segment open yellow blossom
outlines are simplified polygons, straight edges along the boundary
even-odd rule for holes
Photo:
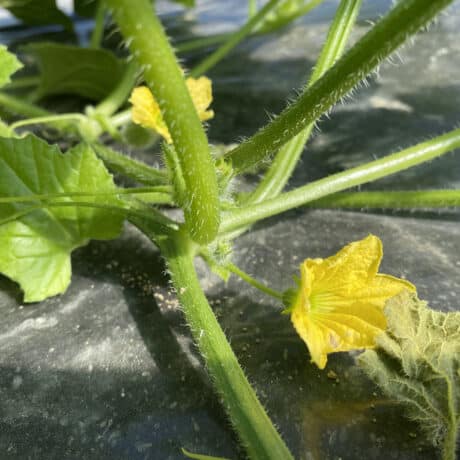
[[[410,282],[387,275],[377,274],[383,253],[382,244],[379,238],[372,234],[362,240],[348,244],[336,254],[326,259],[306,259],[300,267],[301,273],[300,287],[289,310],[294,327],[307,345],[313,362],[321,369],[325,368],[328,353],[357,349],[372,348],[375,344],[375,337],[386,329],[386,320],[383,310],[386,301],[406,289],[415,292],[415,288]]]
[[[145,86],[141,86],[134,89],[129,100],[133,104],[132,111],[132,118],[133,122],[147,128],[153,129],[161,135],[168,143],[172,143],[172,139],[158,104],[149,88]],[[200,120],[204,121],[208,120],[214,116],[214,112],[208,108],[212,101],[212,82],[206,77],[203,76],[197,79],[189,78],[185,81]]]

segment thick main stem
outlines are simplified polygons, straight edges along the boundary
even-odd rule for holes
[[[254,460],[289,460],[293,458],[265,411],[243,372],[232,349],[227,340],[200,286],[193,263],[194,243],[184,234],[178,234],[173,238],[164,239],[157,242],[166,258],[173,283],[188,323],[191,328],[194,338],[206,362],[207,367],[232,423],[246,449],[250,458]]]
[[[128,44],[132,54],[143,70],[145,80],[155,96],[177,151],[187,189],[187,201],[184,211],[186,222],[193,239],[202,244],[212,241],[217,233],[219,222],[218,188],[216,174],[205,133],[185,83],[184,77],[161,24],[155,15],[150,0],[106,0],[123,35]]]

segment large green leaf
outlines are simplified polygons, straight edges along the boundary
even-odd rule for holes
[[[35,58],[40,69],[40,82],[35,96],[39,99],[51,95],[74,94],[96,101],[101,100],[111,92],[119,81],[123,73],[123,63],[115,57],[113,53],[102,49],[89,49],[76,46],[44,42],[39,43],[33,43],[22,47],[21,49]]]
[[[434,445],[443,445],[445,459],[455,458],[456,440],[460,426],[460,312],[445,313],[432,310],[425,303],[418,300],[414,294],[404,292],[388,302],[385,311],[388,321],[388,331],[377,339],[378,349],[368,350],[360,357],[360,363],[365,371],[382,389],[390,398],[405,405],[405,415],[418,422]]]
[[[73,30],[72,22],[62,11],[57,8],[55,0],[0,0],[0,7],[7,9],[16,17],[27,24],[34,25],[57,24],[61,24],[68,30]]]
[[[10,82],[10,76],[22,67],[22,64],[18,60],[15,55],[9,52],[5,46],[0,45],[0,87],[1,87]]]
[[[26,302],[38,301],[65,291],[71,280],[70,256],[72,250],[87,243],[91,239],[111,239],[119,234],[123,220],[122,213],[90,207],[66,206],[42,208],[44,202],[37,199],[31,202],[0,203],[0,219],[4,222],[0,227],[0,272],[19,283],[24,291]],[[83,201],[98,205],[121,206],[115,195],[99,195],[103,193],[114,193],[116,189],[111,176],[89,146],[81,144],[64,154],[55,146],[50,145],[34,136],[28,136],[22,139],[0,138],[0,197],[13,197],[77,192],[100,193],[87,197],[62,197],[55,199],[69,203]],[[34,206],[38,208],[28,213]]]

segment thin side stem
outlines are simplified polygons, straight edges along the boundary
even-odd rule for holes
[[[102,144],[96,143],[91,145],[97,155],[110,170],[119,173],[144,185],[158,185],[167,184],[168,181],[167,172],[163,170],[159,170],[142,162],[121,153]]]
[[[135,61],[131,61],[127,65],[122,78],[120,82],[108,96],[95,107],[95,113],[106,116],[110,116],[116,112],[122,105],[126,103],[127,99],[136,83],[137,78],[140,72],[138,66]]]
[[[187,189],[187,202],[183,209],[186,223],[193,238],[202,245],[214,240],[218,230],[220,215],[217,178],[206,135],[186,85],[183,74],[161,24],[155,15],[150,0],[106,0],[107,5],[111,8],[115,19],[133,55],[143,70],[145,80],[155,96],[171,136],[178,155]]]
[[[100,1],[97,7],[95,17],[95,21],[94,28],[92,32],[89,47],[92,48],[100,48],[102,41],[104,32],[105,22],[106,8],[104,2]]]
[[[47,201],[24,208],[0,220],[0,226],[21,218],[37,210],[42,209],[65,207],[84,207],[108,210],[126,216],[127,218],[144,222],[158,235],[165,235],[177,230],[179,225],[147,204],[141,201],[135,201],[131,200],[123,203],[124,205],[117,206],[104,203],[100,203],[79,201]]]
[[[229,37],[227,41],[223,44],[209,56],[200,63],[190,72],[190,76],[195,78],[205,73],[214,66],[221,60],[239,43],[254,30],[257,25],[265,18],[267,14],[275,8],[282,0],[271,0],[253,16],[239,29]]]
[[[57,114],[35,117],[20,120],[11,124],[10,128],[14,130],[21,127],[26,126],[40,124],[53,124],[65,122],[77,122],[78,124],[88,122],[87,117],[80,113],[66,113],[64,114]]]
[[[131,109],[127,109],[122,111],[121,111],[114,115],[110,118],[110,124],[115,127],[123,126],[124,125],[132,121],[132,113]]]
[[[285,26],[295,20],[307,14],[312,10],[322,3],[325,0],[311,0],[310,2],[303,6],[293,10],[291,14],[284,15],[282,19],[273,23],[264,24],[263,27],[256,31],[258,34],[262,34],[271,33]]]
[[[193,256],[194,250],[193,243],[184,235],[179,235],[173,239],[166,239],[158,242],[166,259],[171,275],[172,281],[195,340],[206,362],[207,367],[234,427],[247,451],[249,458],[253,459],[276,460],[293,460],[292,456],[276,429],[270,420],[243,372],[232,349],[213,312],[200,286],[193,263]]]
[[[307,206],[315,208],[354,208],[358,209],[367,208],[413,209],[420,208],[435,208],[460,207],[460,190],[421,190],[419,191],[383,191],[361,192],[346,192],[334,194],[318,200],[308,203]]]
[[[26,117],[38,117],[54,115],[53,113],[46,110],[34,104],[25,101],[16,97],[9,95],[0,92],[0,106],[2,106],[12,113]]]
[[[248,0],[248,18],[252,18],[257,12],[257,0]]]
[[[57,198],[74,197],[112,197],[120,195],[138,195],[154,193],[171,193],[173,189],[169,186],[158,186],[154,187],[121,188],[120,188],[112,192],[68,192],[44,194],[37,194],[14,196],[0,197],[0,203],[15,203],[28,202],[40,200],[52,200]]]
[[[41,78],[37,75],[33,75],[29,76],[19,77],[14,78],[11,82],[4,86],[4,88],[9,90],[16,89],[30,88],[31,87],[38,86],[39,83]]]
[[[301,155],[313,129],[314,125],[310,124],[302,131],[282,147],[278,152],[263,179],[255,190],[248,198],[247,203],[255,203],[276,196],[283,190],[289,179]],[[342,0],[338,8],[333,21],[329,30],[327,38],[309,81],[307,88],[320,78],[336,61],[342,53],[345,47],[354,24],[362,2],[362,0]]]
[[[252,168],[327,111],[361,81],[401,44],[431,20],[444,8],[450,4],[453,0],[407,0],[397,3],[391,12],[381,20],[363,37],[330,69],[313,85],[271,122],[254,135],[227,154],[236,173]]]
[[[231,32],[225,33],[208,36],[198,38],[185,41],[181,43],[177,43],[175,46],[176,51],[179,53],[184,53],[196,50],[213,46],[218,45],[226,41],[231,34]]]
[[[226,270],[227,269],[255,288],[266,294],[279,300],[283,300],[283,294],[280,292],[272,289],[257,280],[247,273],[242,270],[232,263],[229,263],[225,265]]]
[[[241,208],[225,214],[220,233],[227,233],[260,220],[306,204],[319,198],[399,172],[442,155],[450,151],[460,147],[460,128],[434,139],[417,145],[402,151],[348,170],[341,173],[334,174],[288,192],[282,194],[275,198],[253,205]]]

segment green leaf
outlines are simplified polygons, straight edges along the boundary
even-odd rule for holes
[[[96,101],[101,100],[109,94],[121,79],[123,72],[123,63],[107,50],[83,48],[76,46],[43,42],[41,43],[33,43],[22,47],[21,49],[35,58],[40,69],[40,83],[36,91],[36,98],[39,99],[51,95],[73,94]]]
[[[189,458],[197,460],[229,460],[222,457],[218,457],[192,453],[183,448],[181,449],[182,453]]]
[[[111,176],[89,146],[81,144],[62,155],[57,146],[52,146],[34,136],[29,136],[20,139],[0,138],[0,197],[31,196],[31,202],[0,203],[0,217],[4,223],[0,227],[0,272],[19,283],[25,294],[25,302],[39,301],[65,291],[71,279],[70,256],[72,250],[87,243],[91,239],[112,239],[120,233],[123,220],[123,214],[104,209],[70,206],[74,201],[84,201],[93,205],[121,207],[120,202],[114,195],[97,195],[83,198],[63,197],[57,199],[70,205],[46,208],[46,203],[37,199],[33,200],[34,195],[78,192],[97,193],[117,193]]]
[[[386,395],[404,405],[408,417],[418,422],[434,445],[443,444],[444,459],[454,459],[460,420],[460,312],[445,313],[429,309],[425,303],[418,300],[415,295],[405,292],[388,301],[385,311],[388,321],[388,331],[377,339],[378,349],[367,351],[360,356],[360,363],[364,370],[381,388]]]
[[[27,24],[32,25],[61,24],[68,30],[72,32],[73,28],[72,22],[62,11],[57,8],[55,0],[0,0],[0,6],[8,10],[17,18]]]
[[[0,45],[0,87],[1,87],[10,82],[10,76],[22,67],[22,64],[18,60],[15,55],[9,52],[5,46]]]

